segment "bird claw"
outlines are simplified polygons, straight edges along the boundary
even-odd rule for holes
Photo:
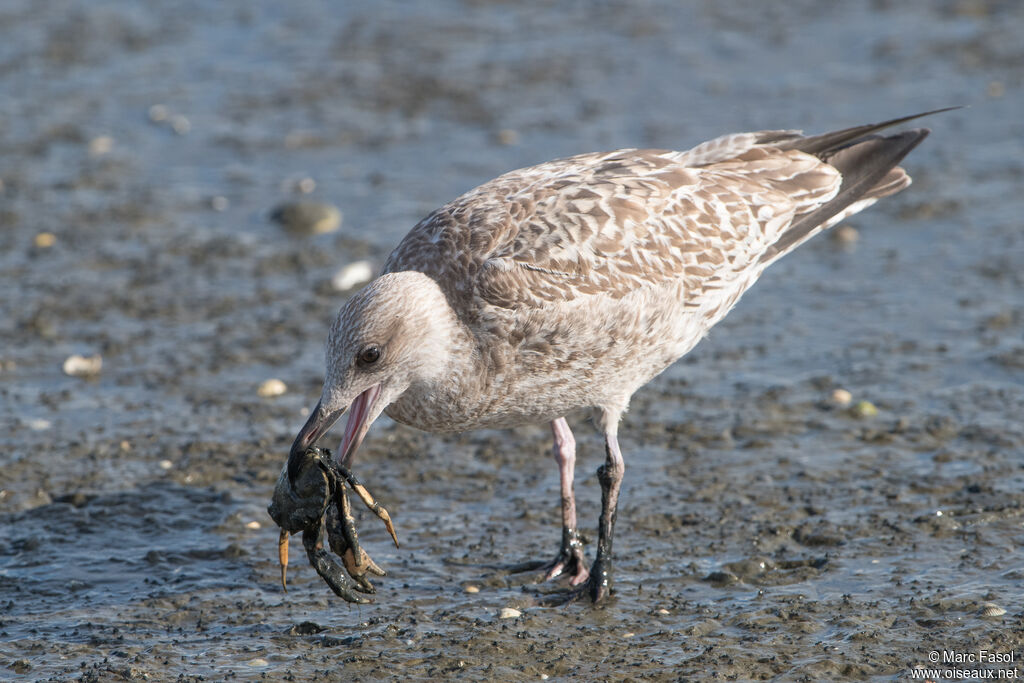
[[[303,544],[311,565],[337,596],[349,602],[366,603],[371,600],[359,594],[373,594],[375,590],[367,575],[386,576],[384,570],[360,547],[346,487],[350,486],[371,511],[383,521],[396,546],[398,542],[390,516],[373,498],[366,489],[344,466],[332,462],[330,450],[311,448],[306,450],[294,481],[289,479],[286,465],[279,478],[268,512],[282,530],[279,540],[279,556],[282,585],[287,592],[286,575],[289,535],[301,531]],[[340,566],[324,548],[324,534],[330,549],[343,561]]]

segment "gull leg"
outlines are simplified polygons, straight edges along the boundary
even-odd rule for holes
[[[589,574],[584,557],[582,540],[577,529],[576,508],[573,487],[575,460],[575,439],[564,417],[551,422],[553,438],[553,456],[559,467],[561,498],[562,526],[562,541],[560,550],[557,556],[549,562],[539,561],[524,562],[508,569],[512,574],[539,570],[543,572],[535,579],[539,582],[551,580],[563,574],[570,575],[570,584],[574,586],[581,584],[588,579]]]
[[[612,583],[612,554],[613,536],[617,504],[625,467],[617,439],[618,414],[606,412],[602,415],[606,444],[606,461],[597,471],[602,490],[602,509],[599,521],[597,552],[597,557],[589,572],[586,582],[569,591],[545,596],[539,604],[550,606],[563,604],[577,600],[587,596],[595,603],[602,601],[611,593]]]
[[[605,598],[611,591],[612,559],[612,544],[617,505],[621,484],[624,473],[624,462],[617,441],[617,422],[606,428],[606,463],[598,469],[598,476],[602,490],[602,510],[599,523],[599,536],[596,561],[591,569],[587,586],[591,599],[596,603]]]
[[[559,467],[562,516],[562,543],[559,553],[548,567],[543,580],[550,580],[567,572],[571,574],[570,584],[575,586],[587,580],[589,575],[583,552],[583,543],[577,529],[576,509],[573,486],[575,462],[575,439],[564,417],[552,421],[551,426],[554,439],[553,455]]]

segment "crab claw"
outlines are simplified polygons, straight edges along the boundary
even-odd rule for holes
[[[332,590],[337,595],[348,602],[363,604],[371,602],[369,598],[361,596],[357,591],[365,592],[358,585],[354,585],[350,582],[341,566],[336,563],[324,549],[320,539],[322,528],[318,525],[317,529],[308,529],[303,532],[302,539],[311,565]]]
[[[341,558],[348,574],[362,591],[375,594],[375,589],[366,575],[386,576],[386,572],[378,565],[371,558],[360,546],[346,489],[340,488],[335,497],[335,505],[328,509],[326,519],[326,530],[331,550]]]

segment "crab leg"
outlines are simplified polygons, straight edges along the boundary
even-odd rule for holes
[[[280,533],[278,544],[278,552],[281,575],[281,584],[285,592],[287,593],[286,575],[289,557],[288,553],[289,541],[289,532],[283,528]]]
[[[342,465],[336,465],[338,471],[364,503],[377,517],[383,521],[397,549],[400,545],[390,516],[386,509],[378,503],[375,500],[366,488],[347,468]]]

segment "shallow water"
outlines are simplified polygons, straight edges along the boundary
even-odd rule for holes
[[[1023,5],[997,2],[871,3],[547,3],[541,8],[486,1],[408,4],[36,2],[13,0],[0,7],[0,404],[0,678],[19,680],[219,680],[227,677],[307,680],[615,678],[656,679],[903,680],[934,651],[1021,653],[1024,516],[1024,196]],[[288,594],[277,585],[276,532],[264,509],[291,440],[318,395],[326,328],[342,299],[327,283],[346,262],[383,256],[420,217],[446,200],[508,169],[578,152],[629,146],[685,147],[726,131],[788,127],[824,130],[953,104],[972,106],[928,120],[935,133],[906,161],[915,186],[850,221],[861,237],[852,247],[822,236],[772,268],[706,341],[636,397],[620,431],[628,468],[618,517],[616,595],[605,607],[532,608],[530,586],[494,567],[553,554],[558,540],[557,478],[544,425],[442,438],[379,420],[359,455],[358,472],[392,513],[403,543],[397,551],[372,516],[359,518],[363,543],[387,570],[373,605],[352,607],[333,597],[293,548]],[[339,233],[305,238],[287,234],[266,219],[274,206],[311,187],[313,197],[345,212]],[[580,446],[579,511],[586,529],[598,518],[601,441],[584,419],[572,419]],[[60,366],[71,353],[103,354],[103,372],[93,380],[67,377]],[[878,407],[876,417],[858,418],[828,400],[838,386]],[[288,383],[283,397],[260,398],[256,386],[273,376]],[[1006,614],[983,617],[982,604],[995,602]],[[55,234],[53,247],[34,246],[41,232]],[[499,619],[503,606],[522,609],[519,618]]]

